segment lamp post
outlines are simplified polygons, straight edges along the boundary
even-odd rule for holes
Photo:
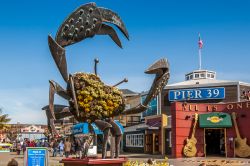
[[[17,138],[19,142],[20,140],[20,122],[17,122]]]

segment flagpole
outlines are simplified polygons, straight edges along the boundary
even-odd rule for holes
[[[199,70],[201,70],[201,48],[199,48]]]
[[[199,34],[198,47],[199,61],[199,70],[201,70],[201,50],[203,46],[203,43],[201,39],[200,32]]]

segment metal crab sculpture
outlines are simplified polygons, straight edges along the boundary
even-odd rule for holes
[[[72,116],[79,122],[95,123],[98,128],[103,131],[104,139],[103,138],[102,158],[106,158],[106,151],[109,132],[115,139],[115,157],[119,157],[119,145],[121,140],[122,134],[118,125],[113,121],[113,117],[122,114],[130,114],[139,113],[145,111],[149,102],[158,94],[167,83],[169,78],[169,65],[166,59],[162,59],[156,62],[144,72],[148,74],[157,74],[149,92],[143,103],[138,105],[137,107],[126,110],[125,109],[124,99],[121,92],[115,86],[127,81],[126,79],[113,86],[105,85],[97,75],[96,67],[99,60],[95,60],[95,74],[89,74],[81,72],[73,74],[68,74],[64,47],[79,42],[87,38],[90,38],[97,34],[102,35],[109,35],[116,44],[120,47],[122,47],[121,43],[114,29],[110,26],[102,22],[112,23],[118,27],[128,40],[129,36],[124,24],[119,16],[114,12],[108,9],[97,7],[95,3],[90,3],[81,6],[72,13],[69,16],[60,27],[56,35],[55,41],[50,35],[48,38],[49,47],[54,60],[63,78],[67,84],[67,90],[63,89],[59,84],[54,81],[50,80],[49,101],[49,107],[45,108],[50,130],[53,135],[57,134],[54,124],[54,120],[63,118],[68,116]],[[69,101],[69,106],[54,105],[54,97],[55,93]],[[90,125],[90,131],[93,132]]]

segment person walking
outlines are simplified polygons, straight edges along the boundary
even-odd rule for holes
[[[75,138],[75,146],[76,154],[76,158],[78,158],[78,155],[81,160],[82,155],[81,142],[79,138]]]
[[[19,141],[17,144],[17,155],[20,155],[21,149],[21,143]]]
[[[53,157],[56,157],[57,156],[58,146],[59,145],[57,140],[54,140],[52,147],[53,149]]]
[[[71,143],[70,143],[68,138],[67,138],[65,143],[64,146],[65,157],[68,158],[70,153],[71,147]]]
[[[62,140],[61,140],[59,144],[59,151],[60,157],[63,157],[64,148],[64,144]]]
[[[27,145],[26,141],[24,141],[22,146],[23,154],[24,156],[26,149]]]
[[[71,155],[75,155],[76,154],[76,150],[75,147],[76,149],[75,139],[71,139]]]

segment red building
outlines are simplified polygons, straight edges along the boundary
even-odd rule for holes
[[[250,101],[244,101],[244,102],[222,103],[215,104],[209,103],[198,103],[176,102],[171,105],[172,125],[172,157],[184,157],[183,149],[187,142],[186,139],[192,136],[195,121],[194,117],[196,112],[198,114],[198,118],[194,136],[198,140],[196,145],[197,151],[196,156],[200,156],[204,157],[210,154],[213,155],[218,155],[228,157],[234,157],[237,145],[235,145],[235,139],[240,137],[242,138],[246,138],[245,150],[249,151],[250,139],[250,134],[249,130],[250,122]],[[234,117],[231,113],[236,112],[236,120],[234,123]],[[236,135],[237,127],[239,131],[239,135]],[[246,156],[250,156],[250,150],[249,154]]]

